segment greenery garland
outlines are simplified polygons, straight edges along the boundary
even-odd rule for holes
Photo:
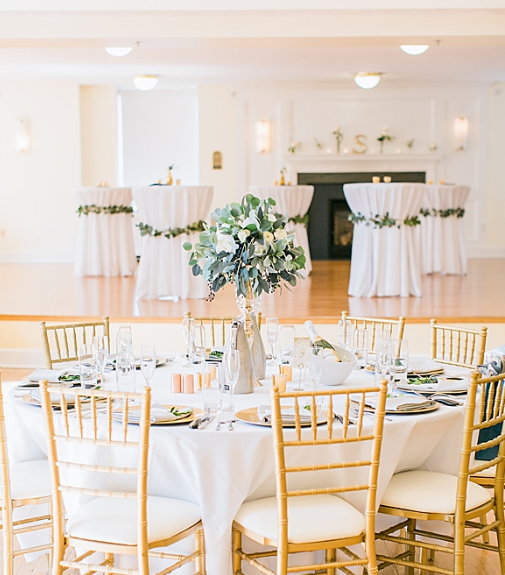
[[[442,218],[446,218],[451,216],[455,216],[458,218],[463,218],[465,213],[465,209],[460,207],[456,208],[451,208],[443,210],[432,209],[426,208],[421,208],[420,213],[423,217],[434,216],[438,216]]]
[[[307,228],[309,221],[309,216],[308,211],[304,216],[300,215],[293,216],[288,218],[287,221],[296,224],[301,224],[305,226],[305,228]],[[282,214],[276,213],[275,214],[276,218],[281,218],[285,217]]]
[[[162,231],[154,229],[153,227],[147,224],[140,223],[135,226],[139,228],[141,236],[149,235],[155,237],[165,236],[168,239],[174,238],[183,234],[189,235],[192,232],[203,232],[205,229],[205,224],[204,220],[200,220],[192,224],[190,224],[183,228],[171,228]]]
[[[78,213],[79,217],[82,215],[89,215],[90,213],[101,214],[99,213],[110,214],[118,214],[122,213],[133,214],[134,209],[130,206],[117,205],[109,206],[97,206],[92,204],[90,205],[79,206],[76,213]]]
[[[356,214],[352,213],[348,216],[348,220],[354,224],[366,223],[365,225],[380,229],[385,227],[389,228],[397,226],[396,227],[400,228],[402,224],[410,227],[414,227],[421,224],[421,222],[418,216],[407,217],[403,221],[399,221],[391,217],[388,212],[382,217],[378,214],[369,218],[365,217],[360,211]]]

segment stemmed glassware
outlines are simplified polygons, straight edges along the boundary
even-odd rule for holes
[[[368,358],[368,350],[369,346],[368,333],[368,329],[360,327],[353,330],[351,338],[352,342],[351,348],[357,359],[356,369],[362,369],[366,366]]]
[[[131,354],[132,350],[132,331],[130,326],[120,326],[118,330],[117,336],[116,347],[116,351],[118,355],[123,354]]]
[[[337,341],[339,346],[346,349],[350,349],[352,342],[352,338],[353,328],[351,322],[347,320],[339,320],[337,328]]]
[[[226,352],[224,360],[225,362],[226,375],[230,389],[230,401],[229,410],[232,416],[235,414],[234,397],[234,390],[238,380],[240,369],[240,351],[231,349]]]
[[[395,379],[405,383],[407,378],[409,358],[408,342],[404,339],[396,339],[392,341],[392,350],[393,364]]]
[[[312,387],[314,391],[317,391],[321,378],[322,374],[323,360],[323,351],[321,348],[317,348],[311,347],[309,356],[308,365],[309,376],[312,382]],[[315,401],[317,408],[318,412],[315,416],[319,417],[320,410],[323,402],[316,397]]]
[[[394,384],[394,369],[392,355],[392,340],[388,337],[384,337],[378,340],[376,358],[376,380],[383,378],[388,381],[388,393],[392,393]]]
[[[206,370],[206,358],[207,352],[206,341],[206,337],[205,326],[201,325],[195,325],[194,330],[193,344],[193,348],[194,352],[193,361],[200,364],[201,382],[202,388],[204,383],[203,381]]]
[[[154,375],[155,370],[156,366],[156,355],[155,346],[151,345],[141,345],[141,357],[140,359],[141,371],[144,378],[148,387],[150,385],[150,381]]]
[[[271,365],[276,365],[277,363],[275,359],[275,346],[277,342],[279,334],[279,325],[277,317],[266,318],[266,322],[267,334],[268,340],[271,346],[271,358],[268,364]]]
[[[108,345],[109,341],[107,336],[94,336],[92,346],[92,351],[95,364],[98,368],[100,372],[101,380],[101,385],[104,386],[104,372],[108,357],[109,353]]]
[[[182,367],[188,367],[192,366],[192,360],[194,340],[195,326],[195,319],[191,318],[185,317],[182,322],[183,330],[183,335],[186,345],[187,352],[187,356],[188,362]]]
[[[291,324],[283,324],[280,329],[279,336],[281,360],[281,363],[290,363],[293,358],[294,343],[295,333],[295,326]]]

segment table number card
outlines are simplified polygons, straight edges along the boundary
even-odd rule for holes
[[[294,343],[293,362],[295,367],[299,369],[303,369],[307,364],[309,354],[309,350],[311,346],[311,342],[309,337],[294,337]]]

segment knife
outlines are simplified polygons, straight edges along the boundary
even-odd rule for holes
[[[205,422],[209,423],[210,421],[211,416],[210,414],[206,414],[201,418],[196,419],[188,425],[192,429],[198,429],[203,425],[201,424],[206,424]]]

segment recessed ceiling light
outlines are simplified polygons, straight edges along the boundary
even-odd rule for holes
[[[153,89],[156,85],[158,81],[158,77],[155,75],[135,75],[133,78],[133,82],[136,87],[141,90],[145,91]]]
[[[365,89],[372,89],[376,87],[379,83],[381,79],[381,73],[361,72],[356,74],[354,78],[355,82],[360,88]]]
[[[108,54],[116,57],[120,57],[128,55],[132,50],[134,48],[130,47],[106,47],[105,49]]]
[[[429,45],[401,45],[400,48],[406,53],[410,55],[419,55],[427,51],[429,47]]]

